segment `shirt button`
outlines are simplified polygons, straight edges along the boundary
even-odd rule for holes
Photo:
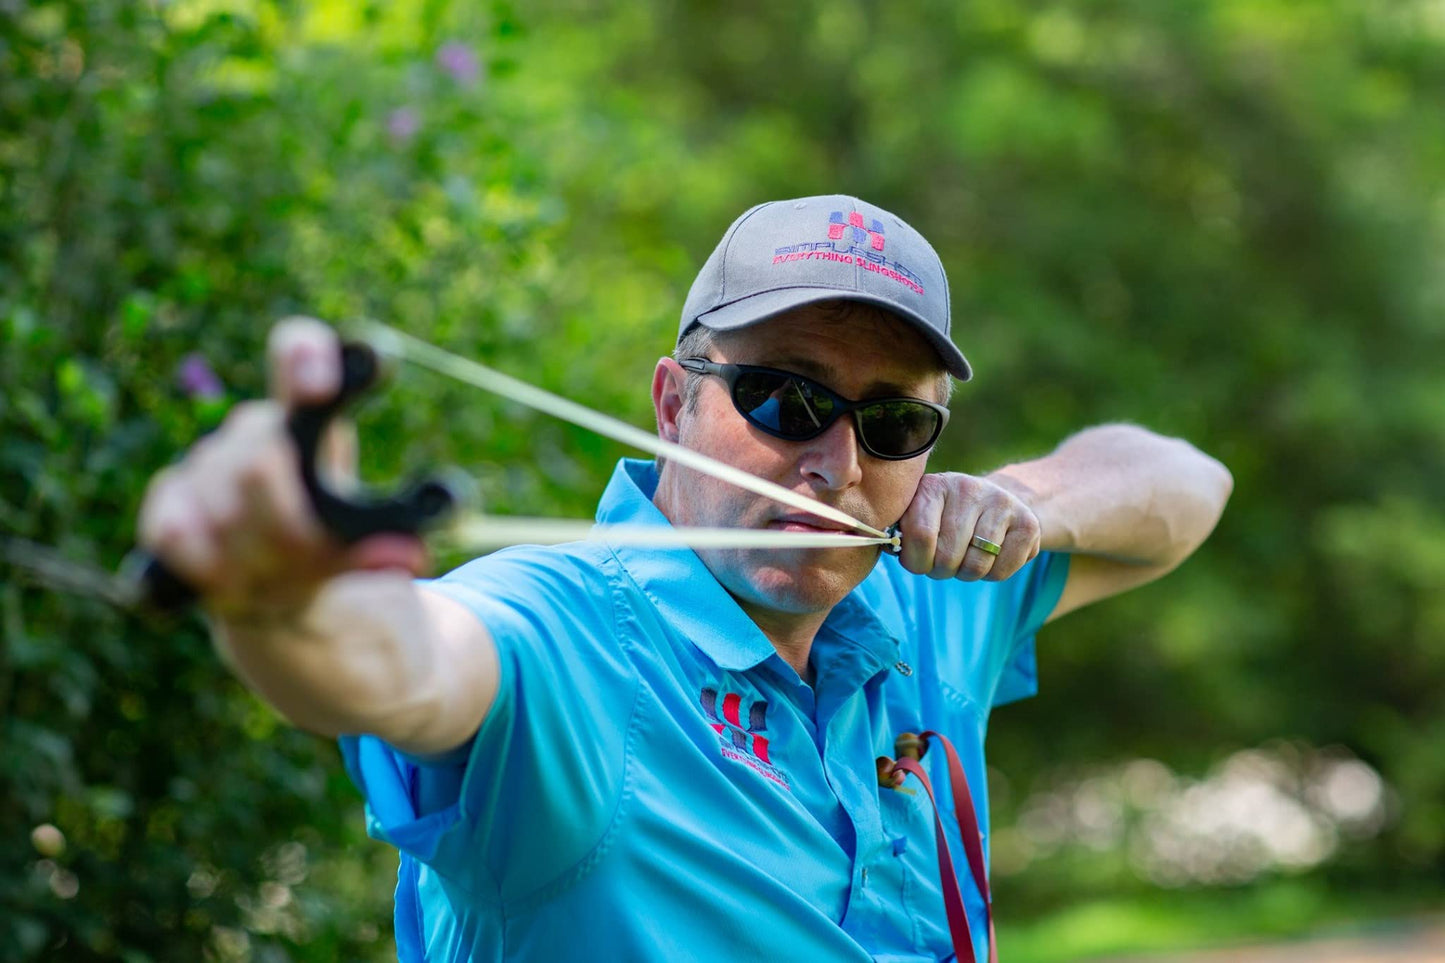
[[[867,867],[864,867],[861,872],[861,877],[862,885],[866,886],[868,882],[868,878],[869,872]]]

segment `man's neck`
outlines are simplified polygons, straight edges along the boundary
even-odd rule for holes
[[[817,632],[826,618],[828,612],[795,613],[782,612],[754,605],[733,594],[738,604],[760,629],[773,645],[782,659],[792,666],[801,678],[811,686],[813,675],[809,660],[813,641]],[[674,524],[678,524],[678,516],[674,507],[681,498],[681,494],[677,489],[677,472],[663,471],[660,466],[659,482],[652,499],[655,506]]]
[[[799,614],[784,613],[757,607],[738,598],[739,605],[754,622],[773,645],[782,659],[793,667],[803,681],[811,685],[814,680],[810,661],[811,647],[818,631],[826,618],[827,612]]]

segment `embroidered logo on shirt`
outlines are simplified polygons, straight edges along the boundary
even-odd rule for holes
[[[766,718],[768,703],[760,699],[752,701],[744,724],[741,711],[742,696],[734,692],[724,693],[719,706],[719,691],[711,687],[704,687],[700,693],[700,702],[720,743],[720,752],[725,757],[744,764],[786,789],[790,788],[786,774],[771,763],[769,756],[769,738],[761,733],[767,732]]]

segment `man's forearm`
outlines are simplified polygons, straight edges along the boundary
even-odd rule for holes
[[[286,617],[216,619],[213,626],[217,647],[225,660],[248,685],[296,725],[321,734],[372,733],[409,752],[441,752],[464,741],[482,720],[495,690],[495,662],[489,639],[474,620],[453,602],[418,589],[406,573],[359,572],[341,576],[328,583],[305,610]]]
[[[1093,427],[1070,437],[1048,456],[1001,468],[987,477],[1019,496],[1035,512],[1041,525],[1042,549],[1092,555],[1134,565],[1173,568],[1202,543],[1217,522],[1232,489],[1232,478],[1224,465],[1182,440],[1165,437],[1135,426],[1118,424]]]

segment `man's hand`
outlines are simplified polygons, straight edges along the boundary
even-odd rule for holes
[[[268,347],[272,400],[239,404],[218,430],[196,444],[181,463],[155,476],[141,510],[139,541],[200,594],[208,610],[227,618],[286,619],[302,612],[325,582],[344,571],[397,567],[416,574],[425,563],[424,551],[418,539],[400,535],[378,536],[349,547],[338,542],[319,524],[299,476],[296,448],[286,429],[287,415],[297,405],[324,403],[337,394],[341,376],[339,343],[334,330],[314,319],[293,317],[273,328]],[[354,472],[355,446],[345,426],[335,426],[322,449],[331,473],[348,476]]]
[[[906,570],[938,579],[987,580],[996,581],[1008,578],[1040,552],[1041,526],[1034,512],[1020,497],[988,478],[958,473],[924,474],[913,499],[899,523],[901,535],[901,563]],[[974,535],[1000,546],[997,556],[970,543]]]
[[[493,701],[497,687],[497,659],[491,637],[466,607],[439,594],[419,590],[411,579],[426,561],[422,544],[415,536],[378,534],[348,547],[323,530],[301,480],[297,452],[285,422],[295,406],[323,403],[335,397],[341,382],[341,356],[336,333],[316,320],[295,317],[275,326],[268,345],[273,400],[237,406],[220,429],[196,445],[180,464],[161,473],[152,484],[141,513],[141,543],[202,595],[219,653],[243,681],[297,725],[322,734],[372,732],[404,750],[423,754],[446,751],[471,737]],[[356,458],[349,426],[335,425],[322,445],[323,471],[348,476]]]

